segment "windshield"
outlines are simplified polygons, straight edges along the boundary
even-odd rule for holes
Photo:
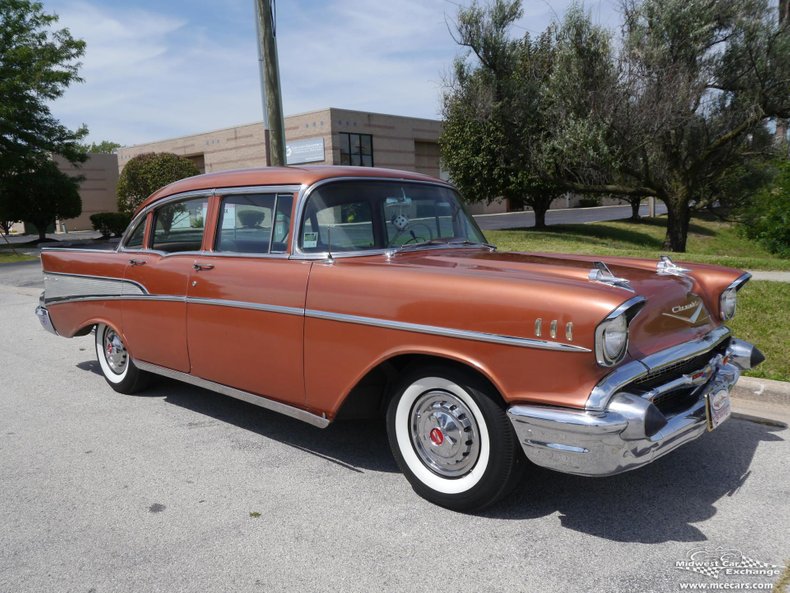
[[[334,182],[319,187],[308,196],[299,234],[299,246],[304,253],[311,253],[376,250],[430,244],[464,243],[485,244],[485,238],[474,221],[463,208],[457,194],[451,189],[443,186],[397,181],[356,180]]]

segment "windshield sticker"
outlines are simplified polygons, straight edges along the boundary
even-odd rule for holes
[[[303,248],[314,248],[317,246],[318,234],[317,232],[305,232],[303,235]]]

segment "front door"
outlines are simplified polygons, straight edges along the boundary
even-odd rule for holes
[[[187,319],[188,348],[192,375],[294,405],[302,405],[305,400],[303,380],[303,341],[305,300],[310,266],[309,262],[288,260],[287,253],[293,196],[289,194],[258,193],[222,196],[213,251],[197,257],[188,282]]]

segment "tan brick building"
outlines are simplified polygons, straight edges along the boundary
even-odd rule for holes
[[[290,116],[285,119],[285,127],[288,164],[347,164],[384,167],[423,172],[438,177],[440,172],[438,139],[441,129],[441,121],[330,108],[325,110]],[[262,122],[245,125],[118,149],[120,170],[134,156],[148,152],[172,152],[190,159],[204,172],[263,166],[267,164]]]
[[[79,191],[82,202],[82,213],[79,217],[59,222],[57,232],[71,231],[92,230],[90,215],[101,212],[117,212],[117,204],[116,189],[119,175],[116,154],[90,153],[87,161],[78,165],[73,165],[61,157],[55,157],[55,162],[61,171],[72,176],[80,176],[84,178],[80,185]]]

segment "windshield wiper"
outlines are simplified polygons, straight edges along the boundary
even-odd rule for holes
[[[497,250],[495,246],[491,244],[483,242],[477,242],[466,239],[431,239],[415,243],[407,243],[393,248],[395,252],[396,252],[430,246],[444,246],[448,247],[459,246],[480,246],[495,250]]]

